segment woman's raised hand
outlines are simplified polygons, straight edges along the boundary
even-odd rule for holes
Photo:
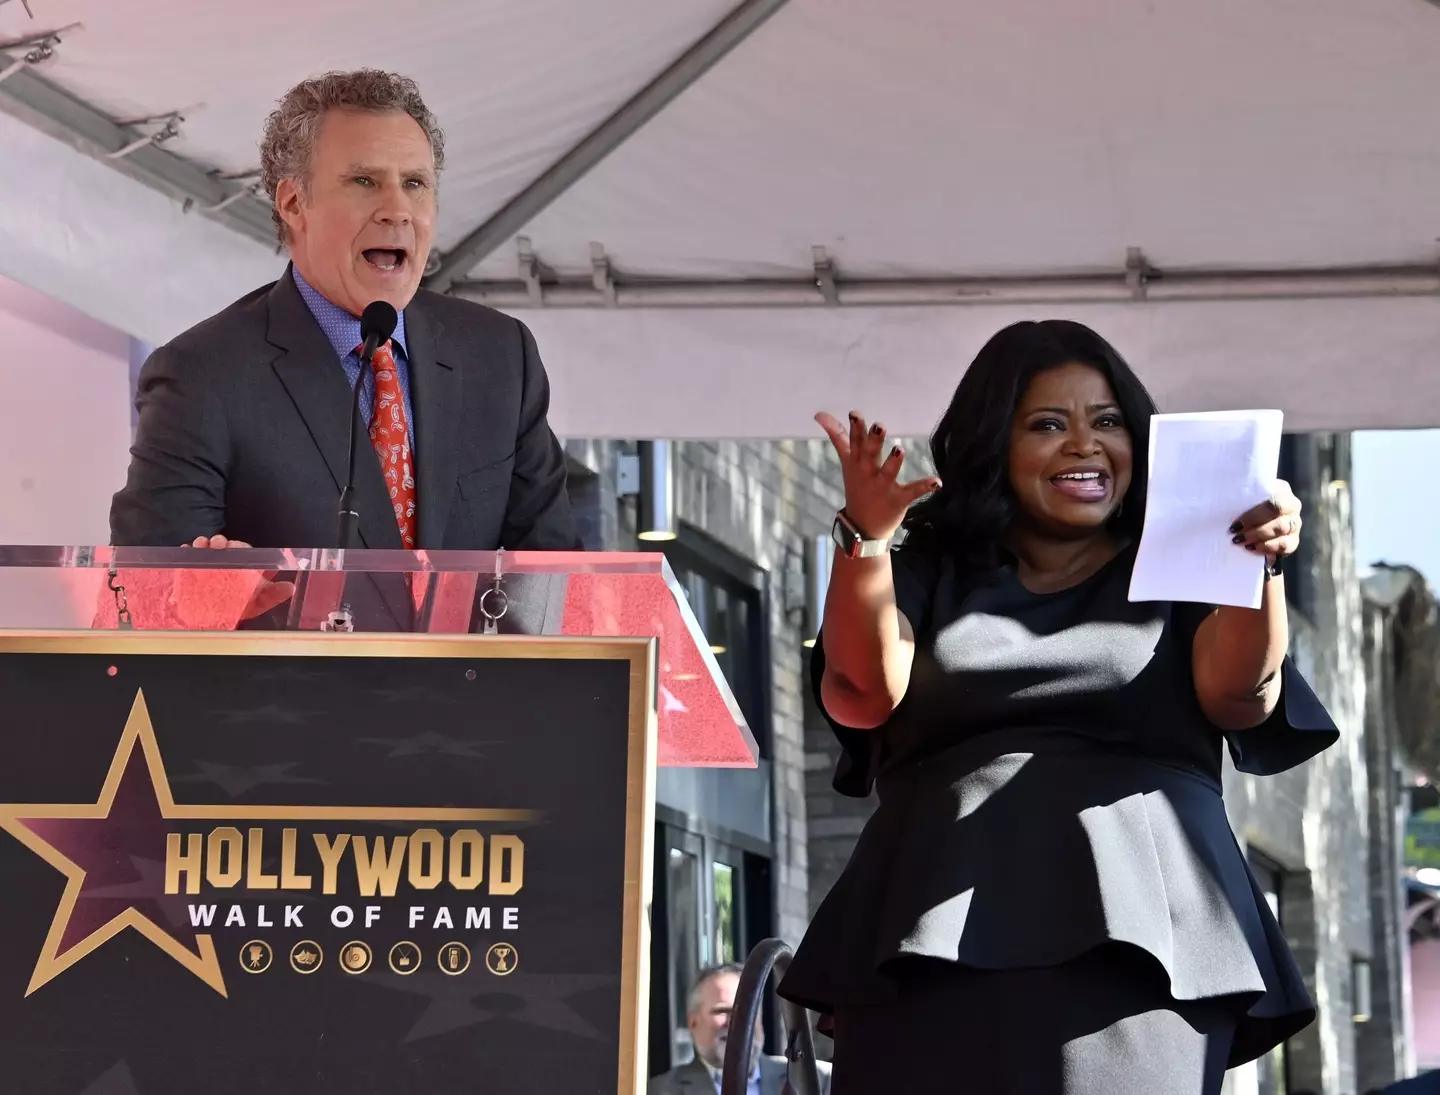
[[[846,518],[868,539],[890,539],[898,531],[910,506],[941,486],[939,478],[929,477],[903,484],[897,480],[905,457],[898,444],[886,455],[884,451],[886,436],[883,426],[878,423],[869,426],[857,413],[850,413],[848,428],[828,412],[820,412],[815,417],[832,442],[840,460],[844,484]]]

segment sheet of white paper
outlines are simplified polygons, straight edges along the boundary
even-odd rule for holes
[[[1155,415],[1151,420],[1146,514],[1129,592],[1130,601],[1167,600],[1259,608],[1263,591],[1263,558],[1234,544],[1227,528],[1243,513],[1268,499],[1277,476],[1284,415],[1278,409]]]

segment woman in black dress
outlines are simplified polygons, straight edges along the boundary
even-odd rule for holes
[[[843,461],[846,494],[822,633],[811,662],[817,697],[845,750],[834,781],[841,793],[880,799],[844,873],[821,905],[779,991],[818,1012],[836,1040],[832,1094],[1210,1095],[1219,1092],[1225,1068],[1256,1058],[1313,1021],[1315,1010],[1294,960],[1232,834],[1221,798],[1221,741],[1243,772],[1273,775],[1308,759],[1338,739],[1334,724],[1287,657],[1286,601],[1279,561],[1299,546],[1300,504],[1283,481],[1267,500],[1214,534],[1264,560],[1266,581],[1260,610],[1127,600],[1144,507],[1151,397],[1112,347],[1082,324],[1050,321],[1013,325],[992,338],[963,378],[931,441],[938,478],[901,485],[899,449],[886,456],[884,428],[818,416]],[[904,546],[887,547],[904,522]]]

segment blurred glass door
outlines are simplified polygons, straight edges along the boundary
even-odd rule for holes
[[[670,1014],[672,1036],[671,1055],[672,1068],[694,1058],[687,1021],[687,992],[700,969],[709,964],[706,944],[706,889],[703,868],[703,842],[698,836],[665,825],[666,901]]]

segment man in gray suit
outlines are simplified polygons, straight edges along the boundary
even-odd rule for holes
[[[696,1059],[652,1079],[647,1088],[648,1095],[718,1095],[735,995],[743,966],[733,964],[708,968],[699,974],[687,997],[687,1019]],[[747,1088],[748,1095],[781,1095],[787,1075],[787,1063],[784,1058],[765,1056],[762,1051],[763,1032],[757,1022],[751,1059],[754,1066]],[[830,1066],[822,1061],[818,1066],[821,1094],[829,1093]]]
[[[567,500],[564,453],[548,424],[549,388],[534,340],[522,323],[483,306],[418,289],[433,242],[444,139],[412,80],[368,69],[309,79],[288,92],[268,121],[261,151],[262,175],[291,264],[278,281],[255,291],[157,350],[142,368],[137,397],[139,420],[127,481],[111,506],[112,544],[132,546],[243,546],[307,548],[336,546],[338,499],[346,480],[352,390],[361,383],[356,494],[360,547],[396,549],[577,549],[579,543]],[[359,315],[377,299],[395,306],[401,321],[371,369],[361,367]]]

